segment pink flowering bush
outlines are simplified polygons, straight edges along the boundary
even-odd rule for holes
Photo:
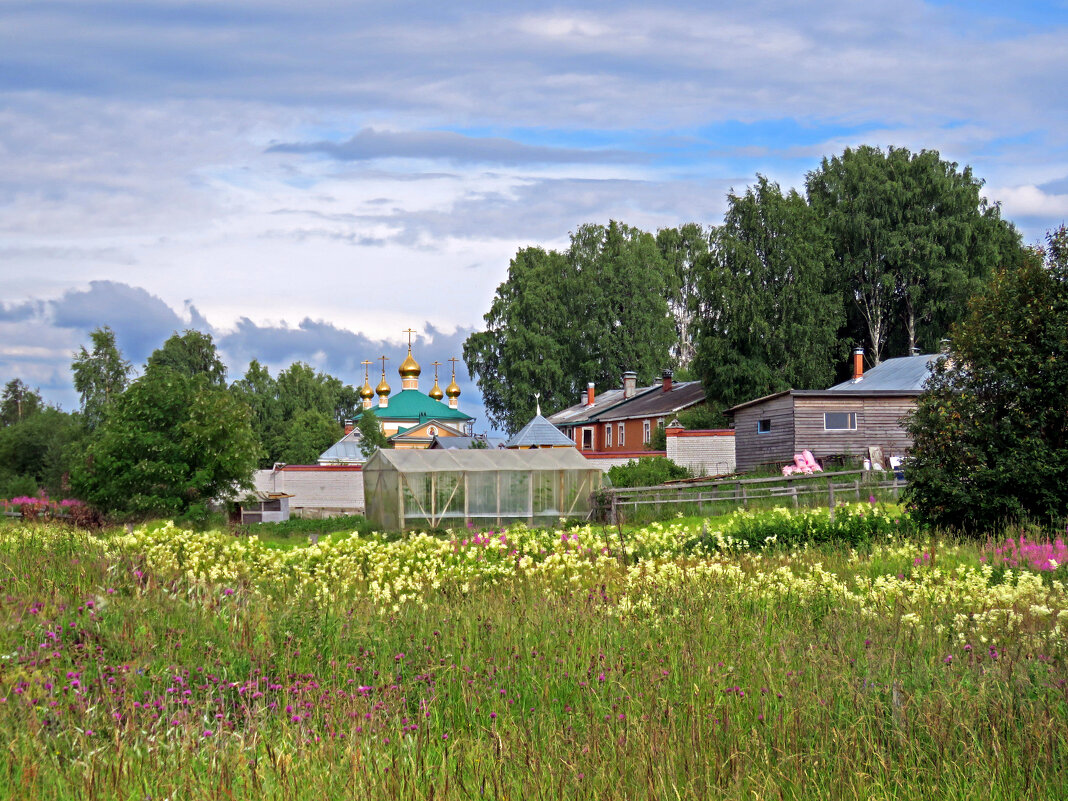
[[[59,516],[67,515],[84,506],[82,501],[75,499],[52,500],[43,490],[36,496],[20,496],[5,500],[0,498],[0,508],[4,511],[14,511],[20,513],[21,517],[26,520],[49,519]]]
[[[982,550],[981,561],[990,563],[996,566],[1003,566],[1015,568],[1028,568],[1039,571],[1051,571],[1068,562],[1068,549],[1062,539],[1058,538],[1052,542],[1029,541],[1025,535],[1021,534],[1018,540],[1011,537],[1007,538],[1003,544],[998,545],[992,541]]]

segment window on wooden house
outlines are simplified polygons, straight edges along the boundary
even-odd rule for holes
[[[857,430],[857,416],[855,412],[824,412],[824,426],[826,431],[850,431]]]
[[[757,434],[764,434],[771,432],[771,419],[762,419],[757,421]]]
[[[608,448],[612,447],[612,426],[609,422],[609,424],[605,424],[604,429],[605,447]]]
[[[582,431],[582,450],[593,450],[593,436],[594,430],[591,428],[584,428]]]
[[[619,422],[617,432],[618,430],[618,445],[621,447],[625,446],[625,426],[623,422]]]
[[[643,444],[649,444],[651,437],[651,428],[649,420],[643,420]]]

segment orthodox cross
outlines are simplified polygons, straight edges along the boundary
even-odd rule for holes
[[[452,380],[455,381],[455,363],[460,360],[455,357],[451,357],[448,361],[452,363]]]
[[[380,357],[379,357],[382,362],[382,368],[383,380],[385,377],[385,363],[388,359],[388,357],[384,355]]]
[[[408,348],[410,352],[412,344],[411,339],[412,334],[418,333],[413,329],[409,328],[403,332],[408,334]]]
[[[435,370],[435,385],[438,381],[438,372],[437,368],[441,363],[436,361],[431,363],[434,366]]]
[[[365,360],[360,363],[365,366],[365,383],[369,383],[369,365],[374,362],[371,360]]]

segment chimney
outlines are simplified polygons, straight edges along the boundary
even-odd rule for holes
[[[354,429],[354,422],[350,419],[345,419],[344,422],[344,434],[347,435],[351,433]]]
[[[853,371],[852,382],[858,382],[863,379],[864,369],[864,351],[863,347],[856,347],[853,351]]]
[[[636,394],[636,382],[637,376],[634,371],[628,371],[623,374],[623,395],[624,399],[628,399],[632,397]]]
[[[589,382],[587,386],[586,395],[586,404],[587,408],[594,406],[595,402],[595,386],[594,382]]]
[[[662,380],[663,392],[670,392],[672,388],[673,371],[669,369],[665,369],[662,374]]]

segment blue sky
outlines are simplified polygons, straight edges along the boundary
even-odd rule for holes
[[[357,383],[360,361],[387,352],[399,358],[404,328],[419,328],[424,362],[456,355],[466,333],[477,327],[518,246],[561,246],[578,224],[616,219],[647,229],[721,219],[728,191],[743,189],[759,173],[796,187],[823,157],[860,143],[936,149],[986,181],[985,192],[1032,242],[1068,217],[1068,3],[916,2],[743,3],[356,3],[226,0],[199,3],[114,0],[35,1],[0,5],[0,380],[18,375],[67,408],[76,406],[68,371],[71,354],[97,325],[111,324],[131,359],[139,362],[173,330],[195,325],[215,334],[235,378],[256,355],[276,370],[299,358]]]

